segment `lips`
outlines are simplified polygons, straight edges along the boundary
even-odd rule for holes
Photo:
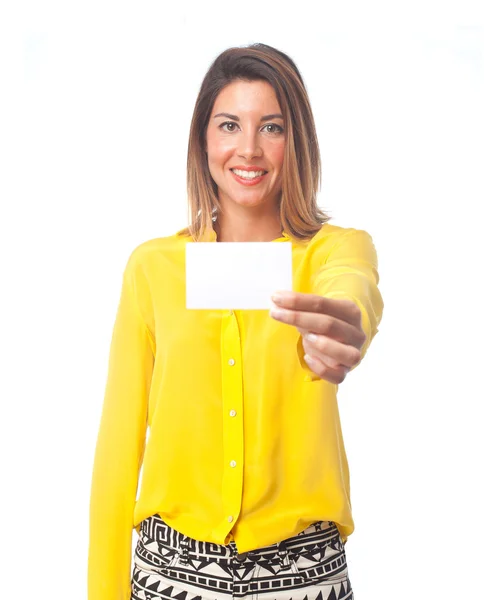
[[[243,169],[235,167],[234,168],[230,168],[230,171],[234,172],[234,169],[238,169],[236,170],[247,172],[247,173],[255,171],[263,171],[264,176],[268,171],[260,168],[258,166],[257,168]]]
[[[230,171],[231,171],[233,176],[237,182],[245,186],[252,186],[256,185],[263,180],[263,179],[268,172],[266,171],[260,176],[253,177],[249,178],[242,177],[233,172],[231,168]],[[259,169],[257,170],[261,170],[263,169]]]
[[[254,171],[263,171],[268,172],[261,167],[256,165],[250,166],[237,165],[229,169],[231,170],[235,169],[243,171],[249,171],[247,172]]]

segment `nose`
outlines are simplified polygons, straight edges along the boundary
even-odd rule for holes
[[[249,127],[245,132],[241,132],[239,137],[238,154],[239,156],[245,158],[248,162],[254,157],[258,157],[262,155],[262,149],[260,145],[257,130],[253,131]]]

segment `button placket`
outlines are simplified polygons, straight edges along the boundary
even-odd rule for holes
[[[240,512],[242,499],[243,477],[244,440],[243,421],[243,382],[241,342],[238,319],[232,314],[227,314],[222,318],[221,329],[222,393],[223,413],[223,444],[224,466],[222,487],[225,527],[220,526],[220,534],[222,538],[228,535]]]

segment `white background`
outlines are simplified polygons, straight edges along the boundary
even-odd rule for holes
[[[383,321],[363,364],[340,385],[339,405],[350,468],[355,529],[345,546],[356,600],[483,598],[478,572],[482,571],[482,478],[483,326],[481,209],[484,198],[484,32],[478,3],[436,2],[327,2],[187,3],[82,1],[11,2],[0,8],[0,92],[1,430],[2,598],[86,599],[88,512],[92,461],[102,404],[109,347],[124,265],[132,249],[144,240],[172,234],[187,224],[185,165],[189,126],[198,89],[211,61],[227,47],[261,41],[289,53],[303,73],[315,115],[322,157],[323,179],[319,202],[338,225],[366,229],[373,237],[379,256],[380,287],[385,303]]]

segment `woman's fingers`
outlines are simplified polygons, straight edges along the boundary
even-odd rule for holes
[[[359,350],[353,346],[342,343],[326,336],[312,333],[305,333],[303,336],[303,345],[305,353],[318,359],[329,367],[336,369],[341,366],[351,368],[358,363],[361,358],[361,354]],[[313,340],[307,337],[312,335],[316,338]]]
[[[328,315],[316,313],[304,312],[288,309],[282,309],[278,308],[275,312],[272,308],[270,314],[276,320],[294,326],[300,331],[302,330],[311,331],[321,335],[330,337],[336,340],[355,346],[362,347],[365,341],[366,337],[363,331],[355,325]],[[349,306],[354,306],[352,302]]]
[[[310,357],[306,354],[305,360],[311,370],[322,379],[334,384],[339,384],[343,382],[350,368],[340,365],[335,369],[327,365],[327,357],[324,357],[324,361],[313,356]]]

